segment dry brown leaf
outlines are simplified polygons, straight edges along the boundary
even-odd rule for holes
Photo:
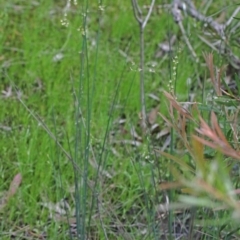
[[[161,137],[166,135],[169,134],[170,134],[170,128],[168,127],[163,128],[158,134],[157,133],[156,139],[160,139]]]
[[[175,189],[179,188],[183,186],[184,185],[180,182],[174,181],[176,182],[163,182],[159,184],[161,190],[164,190]]]
[[[156,107],[152,109],[148,115],[148,123],[151,125],[153,125],[156,121],[158,114],[158,107]]]
[[[11,197],[15,194],[16,194],[17,189],[18,189],[22,181],[22,177],[20,173],[18,173],[13,179],[11,183],[8,191],[0,200],[0,210],[4,208]]]
[[[7,194],[8,199],[9,198],[13,196],[16,192],[20,185],[22,181],[22,176],[19,172],[13,179],[10,185],[9,190]]]

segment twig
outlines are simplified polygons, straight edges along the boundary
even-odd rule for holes
[[[138,5],[136,1],[137,0],[132,0],[132,4],[134,12],[134,15],[138,23],[141,24],[142,20],[141,18],[142,16],[141,10],[140,10]]]
[[[230,35],[236,32],[236,31],[240,26],[240,22],[239,22],[233,27],[232,28],[230,31]]]
[[[173,3],[174,8],[176,8],[176,7],[180,10],[184,11],[190,16],[194,18],[199,21],[203,22],[207,24],[215,30],[218,34],[220,36],[223,38],[225,38],[225,34],[224,32],[225,26],[224,24],[220,24],[217,22],[211,17],[207,17],[202,14],[196,10],[195,6],[189,1],[186,2],[188,3],[186,4],[183,3],[187,1],[185,1],[179,0],[174,0]],[[173,13],[174,15],[174,12]]]
[[[142,127],[145,131],[146,130],[147,124],[147,120],[145,102],[145,96],[144,77],[144,30],[150,17],[153,10],[154,4],[155,4],[155,0],[152,0],[150,7],[146,16],[145,19],[143,18],[141,9],[140,8],[138,4],[137,0],[132,0],[132,5],[135,18],[139,25],[140,37],[140,93],[141,109]]]
[[[218,51],[218,49],[213,45],[215,44],[210,43],[210,42],[200,35],[197,36],[207,45],[213,49],[213,50]]]
[[[236,18],[236,16],[239,12],[240,11],[240,7],[238,7],[233,13],[232,15],[229,19],[225,24],[225,27],[229,26],[234,18],[235,16]]]
[[[182,23],[182,18],[181,11],[179,9],[179,5],[176,3],[174,3],[172,7],[172,13],[175,21],[178,25],[181,31],[188,48],[189,48],[190,51],[193,57],[198,60],[197,56],[188,38],[185,30]],[[184,4],[182,4],[182,9],[185,9],[186,7],[186,5]]]
[[[196,53],[195,52],[188,38],[182,23],[181,20],[178,24],[182,33],[186,43],[192,55],[196,60],[197,63],[199,60]]]
[[[144,29],[149,19],[152,12],[155,1],[156,0],[152,0],[152,2],[150,6],[150,8],[146,17],[142,25],[143,30]]]
[[[240,7],[237,7],[230,18],[229,19],[225,24],[221,24],[216,21],[211,17],[208,17],[202,14],[198,11],[197,10],[191,0],[173,0],[172,9],[172,13],[175,21],[180,27],[181,28],[180,22],[182,22],[182,18],[181,11],[185,11],[188,15],[195,19],[208,25],[220,36],[221,40],[217,42],[217,46],[213,46],[213,44],[207,43],[212,49],[220,51],[221,54],[228,54],[230,63],[237,69],[240,69],[240,59],[235,55],[234,54],[229,46],[227,46],[225,42],[226,42],[227,36],[225,32],[226,28],[230,25],[235,16],[240,12]],[[193,51],[191,49],[191,45],[186,41],[187,45],[193,55]],[[181,29],[182,32],[185,39],[186,40],[186,37]],[[202,36],[200,39],[203,40]],[[204,42],[206,43],[206,39]],[[232,31],[229,32],[232,33]]]

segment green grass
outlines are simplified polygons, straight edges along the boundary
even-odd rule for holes
[[[49,220],[50,210],[46,205],[52,202],[55,207],[65,198],[70,206],[67,216],[72,219],[71,212],[76,208],[79,213],[78,231],[84,236],[88,234],[90,239],[158,239],[163,227],[156,220],[157,207],[166,201],[166,192],[160,190],[159,182],[172,180],[168,164],[170,160],[156,155],[153,150],[153,146],[162,147],[167,137],[163,137],[157,141],[150,136],[144,136],[141,147],[133,147],[127,144],[112,143],[111,139],[121,141],[125,139],[132,140],[130,129],[134,126],[139,135],[143,136],[141,130],[138,126],[140,109],[139,73],[138,69],[139,57],[139,35],[138,26],[134,18],[130,1],[103,2],[104,11],[100,11],[97,2],[89,2],[87,24],[83,23],[83,13],[87,4],[87,0],[77,6],[72,5],[67,17],[69,24],[68,28],[61,25],[65,1],[21,1],[13,0],[1,4],[0,41],[1,91],[12,91],[9,97],[3,94],[0,103],[0,125],[11,129],[1,128],[0,152],[0,193],[3,197],[16,173],[22,174],[22,183],[17,191],[0,213],[0,233],[1,239],[11,239],[11,231],[17,232],[17,239],[25,239],[19,235],[27,231],[31,239],[37,239],[43,232],[47,233],[49,239],[73,239],[68,234],[68,221]],[[202,43],[198,36],[202,31],[202,25],[194,26],[195,22],[190,18],[184,23],[191,43],[200,59],[199,64],[195,61],[183,40],[180,31],[168,11],[155,9],[145,30],[146,95],[153,92],[160,100],[158,103],[147,96],[146,104],[148,112],[158,104],[161,114],[169,118],[166,99],[161,89],[169,90],[168,85],[173,73],[173,57],[178,56],[176,84],[176,94],[179,101],[188,101],[189,92],[196,91],[195,100],[207,106],[206,110],[201,110],[208,121],[211,106],[205,101],[213,86],[206,79],[209,75],[202,56],[202,52],[208,52],[212,50]],[[181,49],[159,59],[155,57],[158,44],[168,39],[168,34],[175,34],[179,37],[174,47]],[[56,139],[69,154],[82,172],[77,171],[62,150],[43,128],[41,122],[35,120],[34,115],[42,120],[54,135]],[[207,13],[209,15],[222,9],[229,1],[220,1],[212,3]],[[211,222],[216,213],[199,208],[196,214]],[[120,126],[114,122],[123,114],[127,115],[123,133],[119,130]],[[215,53],[216,66],[227,63],[227,59]],[[217,240],[219,227],[215,232],[206,227],[206,231]],[[156,122],[160,124],[160,131],[167,126],[158,115]],[[216,217],[220,219],[229,218],[230,212],[224,212]],[[178,143],[178,138],[174,132],[173,149]],[[172,201],[177,201],[178,191],[172,193]],[[193,164],[188,154],[181,158]],[[199,81],[205,81],[205,89],[199,87]],[[219,119],[226,122],[226,117],[222,114]],[[17,99],[17,90],[24,104]],[[87,30],[87,35],[82,34],[85,26]],[[227,226],[226,229],[234,230],[234,226]],[[80,60],[84,53],[84,65]],[[55,62],[56,56],[64,56]],[[187,79],[191,79],[191,85],[187,85]],[[153,62],[155,71],[151,72]],[[86,40],[87,47],[82,47]],[[110,137],[113,130],[116,134]],[[54,218],[59,216],[53,212]],[[87,188],[86,182],[92,187]],[[229,132],[229,126],[224,129]],[[224,226],[225,222],[218,224]]]

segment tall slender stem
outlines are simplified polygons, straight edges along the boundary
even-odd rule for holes
[[[142,13],[137,1],[138,0],[131,0],[134,14],[134,16],[139,25],[140,33],[140,65],[139,63],[140,69],[140,93],[141,113],[141,125],[144,131],[146,130],[147,124],[146,108],[145,103],[145,89],[144,80],[145,76],[144,63],[144,30],[150,17],[153,10],[154,4],[155,4],[155,0],[152,0],[149,10],[145,18],[142,17]]]

